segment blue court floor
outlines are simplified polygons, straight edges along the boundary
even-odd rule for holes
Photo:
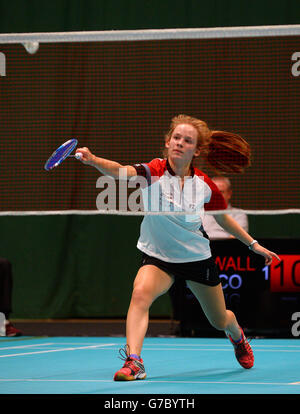
[[[296,339],[254,339],[251,343],[255,357],[255,366],[249,370],[242,369],[235,359],[232,346],[226,338],[146,338],[142,354],[147,374],[146,380],[127,382],[113,382],[113,375],[122,365],[118,351],[125,343],[125,338],[115,337],[22,337],[18,338],[0,338],[0,394],[169,394],[300,394],[300,341]]]

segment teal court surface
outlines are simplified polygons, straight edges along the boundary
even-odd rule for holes
[[[127,394],[164,394],[169,396],[175,394],[300,394],[300,341],[296,339],[253,339],[251,343],[255,357],[255,364],[252,369],[246,370],[239,366],[235,358],[232,346],[226,338],[145,338],[142,356],[144,360],[147,378],[143,380],[128,382],[113,382],[113,375],[124,363],[119,357],[119,349],[125,345],[125,338],[119,337],[27,337],[11,338],[1,337],[0,342],[0,394],[110,394],[114,395]]]

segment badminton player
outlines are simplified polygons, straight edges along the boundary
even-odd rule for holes
[[[252,350],[233,312],[226,309],[222,287],[210,249],[209,240],[202,227],[203,213],[199,212],[196,216],[178,215],[145,215],[141,227],[140,235],[137,246],[142,252],[142,262],[135,279],[126,322],[126,335],[127,343],[123,351],[124,366],[113,375],[116,381],[144,379],[146,375],[143,360],[141,356],[143,343],[148,326],[150,306],[159,296],[167,292],[176,278],[184,279],[199,302],[209,322],[218,330],[224,331],[234,348],[236,358],[242,367],[247,369],[253,367],[254,359]],[[227,206],[223,196],[210,178],[193,165],[193,160],[197,157],[204,157],[218,173],[242,173],[246,167],[250,165],[250,148],[247,142],[238,135],[222,131],[211,131],[204,121],[185,115],[179,115],[172,119],[169,131],[165,138],[165,159],[157,158],[146,164],[139,164],[131,166],[123,166],[116,162],[100,158],[91,153],[87,147],[77,149],[82,153],[81,161],[85,164],[95,167],[103,174],[118,178],[119,168],[127,168],[127,178],[139,175],[146,177],[150,184],[151,177],[156,177],[162,186],[165,178],[177,180],[181,192],[188,178],[194,182],[201,195],[198,201],[205,210],[225,210]],[[254,252],[264,257],[266,265],[270,265],[274,257],[279,260],[278,256],[262,246],[228,215],[219,213],[214,216],[217,223]],[[162,191],[162,198],[169,196]]]

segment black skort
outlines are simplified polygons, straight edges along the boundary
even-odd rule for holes
[[[213,257],[204,260],[192,262],[176,263],[172,263],[163,261],[154,257],[149,256],[143,252],[142,258],[142,262],[141,266],[148,265],[152,265],[156,266],[171,276],[173,276],[175,280],[179,279],[184,280],[189,280],[204,284],[210,286],[216,286],[221,282],[215,262]]]

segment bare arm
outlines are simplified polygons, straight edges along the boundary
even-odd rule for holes
[[[249,246],[254,240],[233,218],[226,214],[222,214],[218,215],[213,215],[218,224],[226,231],[242,242],[246,245]],[[280,261],[280,259],[277,254],[266,249],[257,242],[252,245],[251,250],[256,253],[262,255],[265,259],[266,265],[270,265],[273,257]]]
[[[85,164],[94,167],[99,170],[103,174],[112,177],[116,179],[120,178],[119,173],[120,169],[126,169],[126,179],[137,175],[135,168],[131,166],[123,166],[117,162],[98,157],[91,153],[89,149],[85,147],[76,149],[76,153],[81,153],[82,155],[80,161]]]

